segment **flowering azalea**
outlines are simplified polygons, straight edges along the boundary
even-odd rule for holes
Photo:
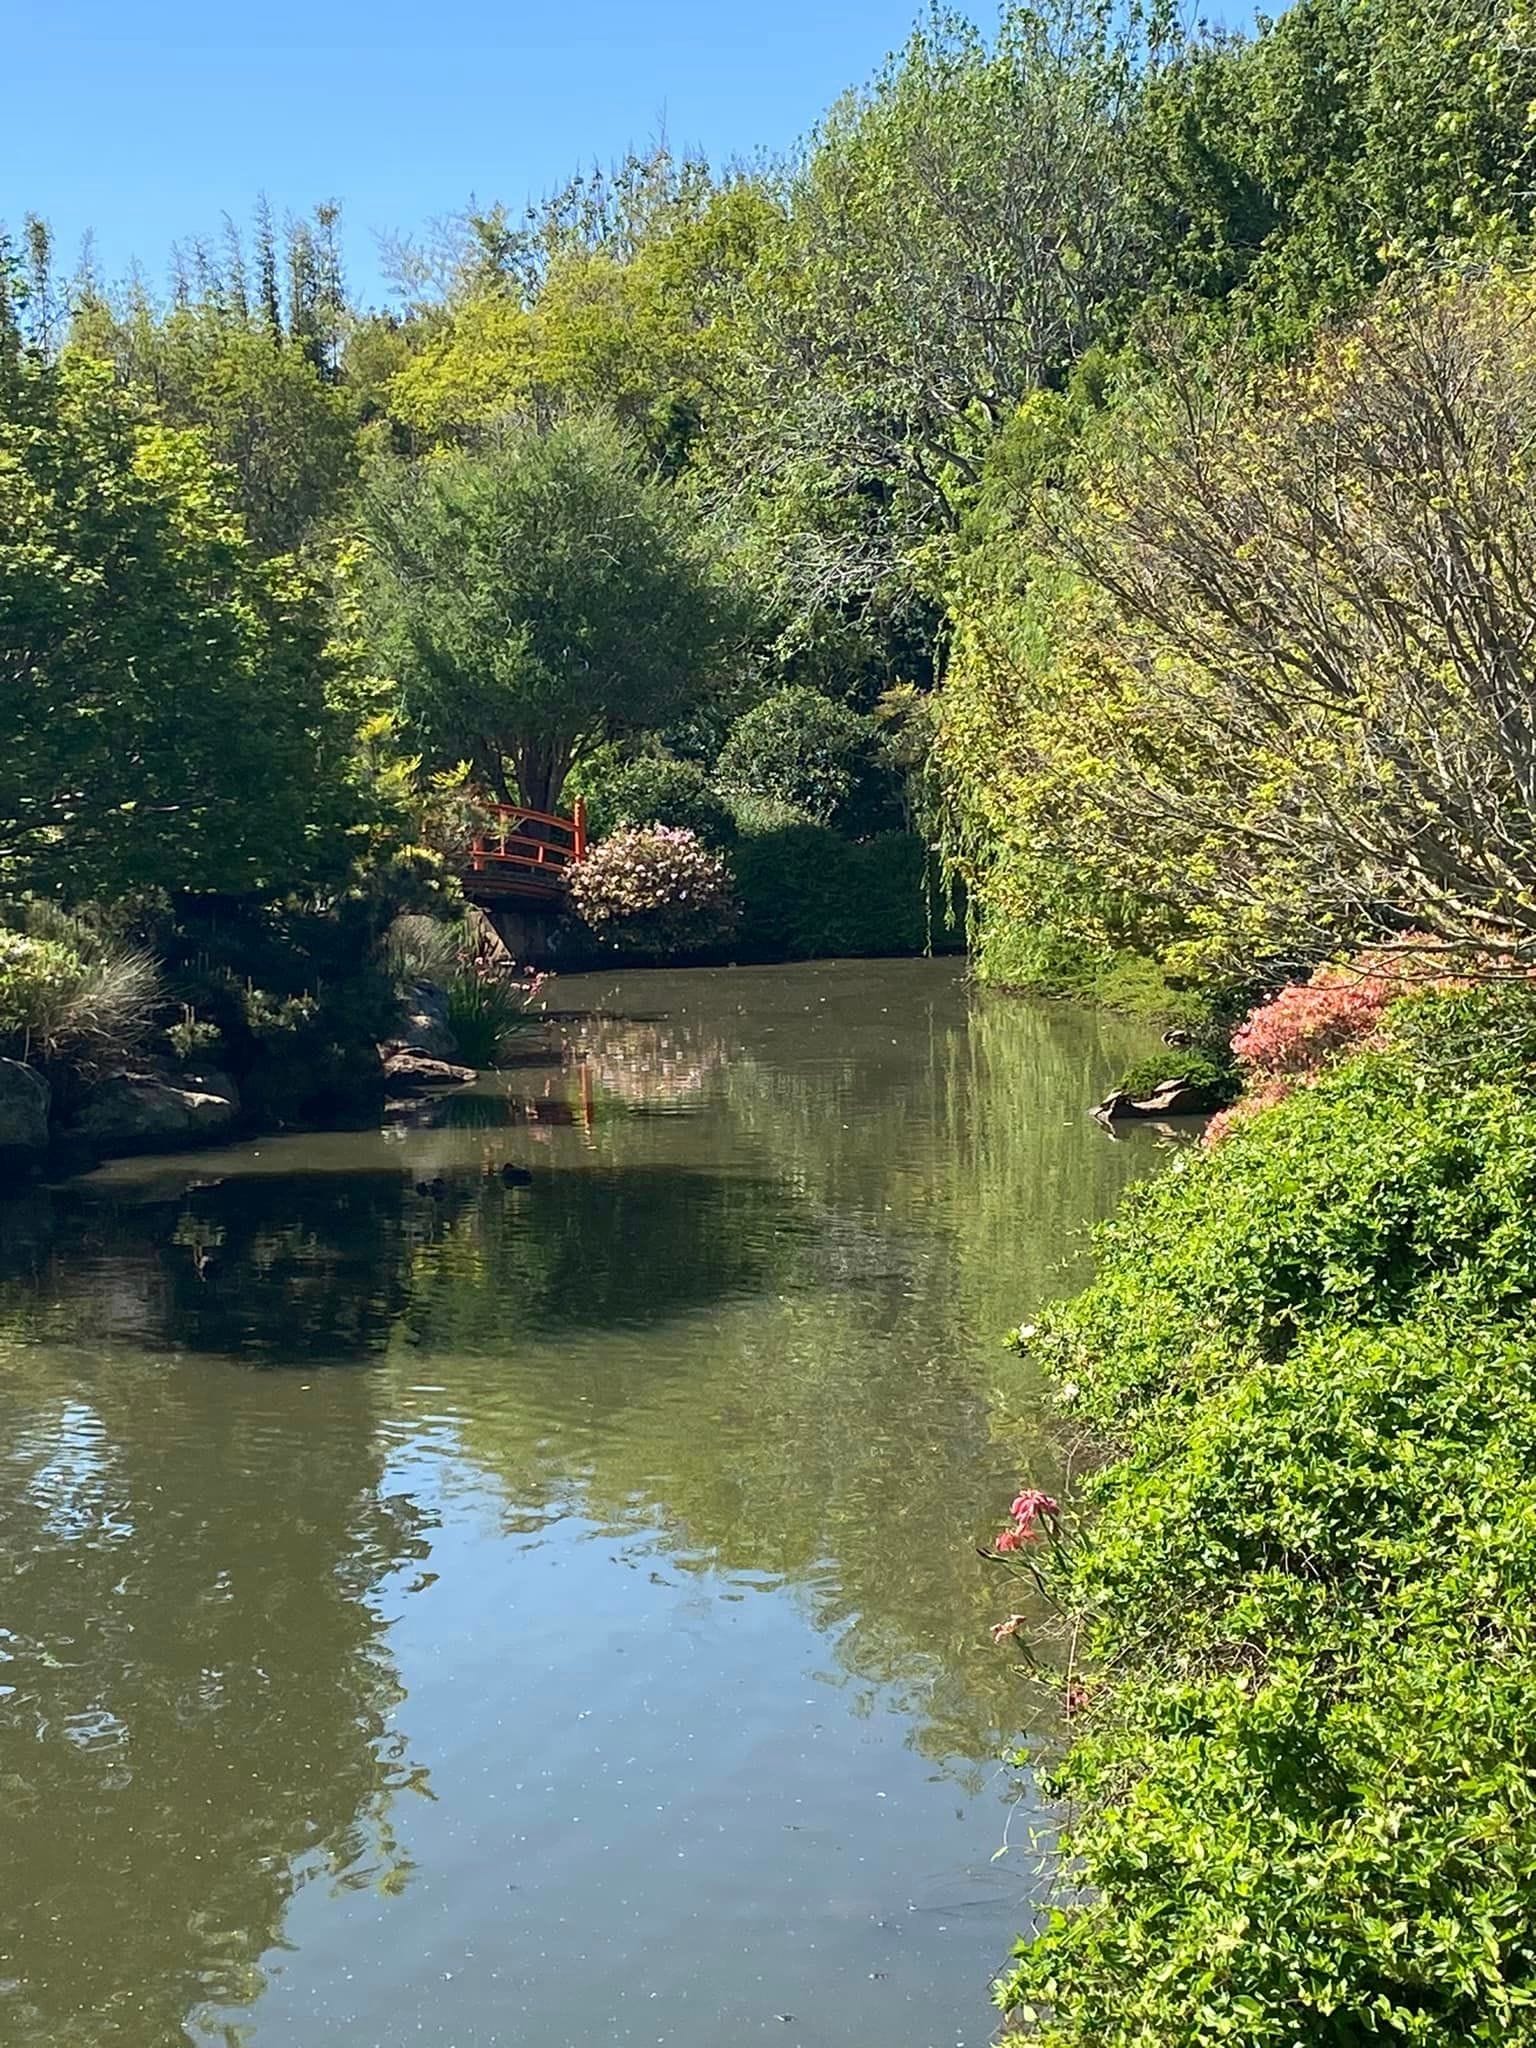
[[[1203,1137],[1207,1147],[1219,1143],[1233,1125],[1278,1102],[1314,1078],[1335,1054],[1365,1048],[1376,1038],[1386,1007],[1406,993],[1456,984],[1437,970],[1431,952],[1415,953],[1406,941],[1403,949],[1364,951],[1345,964],[1326,963],[1304,982],[1288,984],[1273,999],[1254,1008],[1233,1035],[1230,1047],[1249,1080],[1241,1100],[1212,1119]]]

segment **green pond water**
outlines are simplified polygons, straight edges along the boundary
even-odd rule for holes
[[[952,962],[899,962],[559,979],[546,989],[551,1047],[410,1123],[111,1166],[74,1183],[0,1198],[0,1814],[0,2039],[11,2048],[167,2048],[191,2041],[273,2048],[553,2048],[769,2041],[783,2048],[981,2048],[992,2032],[988,1979],[1041,1889],[1030,1790],[996,1761],[1028,1710],[1027,1690],[987,1634],[1012,1589],[975,1556],[1020,1475],[1050,1483],[1054,1453],[1030,1424],[1035,1390],[998,1335],[1071,1280],[1082,1229],[1159,1160],[1152,1132],[1113,1143],[1083,1113],[1146,1035],[1084,1013],[977,998]]]

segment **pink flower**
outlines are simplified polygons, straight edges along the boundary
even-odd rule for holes
[[[1060,1510],[1056,1500],[1044,1492],[1034,1489],[1027,1489],[1019,1494],[1012,1503],[1010,1511],[1021,1535],[1034,1535],[1041,1516],[1058,1517]]]
[[[994,1550],[998,1552],[1010,1552],[1018,1549],[1022,1539],[1020,1533],[1012,1529],[1004,1529],[994,1540]]]

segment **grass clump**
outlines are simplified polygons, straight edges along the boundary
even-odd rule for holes
[[[87,923],[45,905],[33,904],[12,911],[11,922],[0,926],[0,1053],[50,1069],[65,1069],[85,1076],[125,1062],[141,1047],[149,1032],[161,992],[156,964],[147,953],[94,931]]]

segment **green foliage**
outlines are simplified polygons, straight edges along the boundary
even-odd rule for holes
[[[881,809],[891,810],[889,775],[876,756],[876,729],[873,720],[802,685],[778,691],[744,713],[732,727],[716,763],[716,780],[725,791],[797,812],[817,824],[841,823],[852,828],[879,817]]]
[[[1187,1047],[1172,1047],[1139,1060],[1123,1073],[1116,1086],[1134,1100],[1152,1094],[1162,1082],[1180,1077],[1197,1096],[1197,1112],[1216,1111],[1234,1100],[1240,1088],[1239,1076],[1231,1058],[1221,1058]]]
[[[1058,2048],[1128,2048],[1132,2042],[1264,2044],[1393,2040],[1425,2047],[1530,2040],[1530,1930],[1536,1895],[1529,1728],[1536,1697],[1536,1344],[1511,1330],[1453,1331],[1418,1317],[1395,1329],[1332,1328],[1306,1336],[1280,1364],[1243,1372],[1193,1412],[1176,1448],[1126,1461],[1100,1489],[1096,1527],[1073,1571],[1071,1592],[1091,1614],[1094,1657],[1124,1661],[1056,1784],[1077,1806],[1070,1840],[1094,1903],[1052,1917],[1038,1942],[1023,1948],[1002,1992],[1031,2035]]]
[[[1053,1785],[1070,1806],[1074,1897],[1019,1949],[1001,1995],[1023,2030],[1057,2048],[1394,2040],[1435,2045],[1528,2039],[1536,1869],[1528,1727],[1536,1696],[1536,1263],[1536,1103],[1527,1069],[1512,1083],[1465,1064],[1479,1010],[1503,1047],[1529,1041],[1528,992],[1429,993],[1394,1007],[1394,1049],[1355,1057],[1137,1194],[1101,1238],[1098,1279],[1031,1337],[1074,1408],[1120,1450],[1088,1485],[1088,1532],[1058,1559],[1053,1581],[1077,1632],[1078,1730]]]
[[[720,848],[730,843],[737,835],[737,823],[731,808],[715,790],[706,771],[697,764],[662,754],[645,754],[598,781],[588,795],[588,825],[593,839],[601,839],[619,827],[660,824],[689,830],[705,846]]]
[[[159,994],[159,980],[153,961],[144,952],[100,937],[83,925],[55,917],[42,920],[37,931],[0,927],[0,1052],[50,1070],[95,1071],[127,1059],[146,1039]]]
[[[1210,996],[1203,989],[1175,986],[1162,966],[1148,955],[1089,939],[1050,925],[1032,927],[1004,920],[992,907],[983,911],[977,967],[980,980],[1014,993],[1077,1001],[1155,1023],[1204,1031],[1211,1026],[1216,1011]]]
[[[444,980],[447,1023],[463,1061],[474,1067],[494,1067],[502,1061],[520,1037],[526,1038],[530,1027],[526,1012],[528,984],[516,975],[476,970],[472,965],[458,965]]]
[[[1397,1001],[1386,1014],[1388,1040],[1419,1072],[1434,1076],[1437,1085],[1452,1087],[1497,1081],[1536,1094],[1536,989],[1527,977],[1458,988],[1437,989]]]
[[[852,842],[821,825],[797,824],[744,836],[728,852],[743,910],[735,951],[742,958],[791,959],[912,954],[958,942],[945,920],[946,907],[922,842],[909,834],[884,834],[863,842]]]
[[[1137,71],[1149,56],[1139,19],[1068,4],[1048,14],[1009,5],[990,41],[963,19],[937,10],[865,88],[845,95],[828,113],[790,181],[783,227],[767,239],[741,310],[742,345],[717,459],[740,483],[763,534],[772,582],[801,633],[865,614],[898,631],[918,606],[929,566],[978,480],[989,439],[1026,394],[1063,376],[1092,341],[1109,304],[1146,283],[1154,249],[1127,191],[1124,128],[1133,117]]]
[[[1320,319],[1351,310],[1393,265],[1432,257],[1455,243],[1491,248],[1529,231],[1533,135],[1529,103],[1529,21],[1520,3],[1461,8],[1440,0],[1299,0],[1253,38],[1192,45],[1148,85],[1134,134],[1135,182],[1165,278],[1179,299],[1213,311],[1218,322],[1252,326],[1270,350],[1293,347],[1313,334]]]
[[[167,993],[201,1028],[217,1033],[223,1066],[239,1084],[243,1108],[257,1125],[335,1121],[375,1113],[382,1095],[377,1045],[389,1036],[398,1015],[395,983],[384,962],[382,941],[399,900],[382,881],[377,891],[358,890],[321,907],[295,898],[271,904],[245,897],[190,897],[173,906],[151,903],[137,920],[140,939],[161,963]]]
[[[659,728],[709,688],[729,639],[732,618],[719,582],[702,559],[688,515],[676,492],[640,471],[633,448],[618,431],[596,419],[577,419],[543,432],[515,432],[479,452],[441,455],[418,465],[380,470],[368,503],[377,647],[400,680],[407,717],[438,766],[469,762],[483,788],[553,811],[572,768],[612,739]]]
[[[210,889],[275,888],[345,872],[363,807],[351,781],[352,729],[329,699],[331,668],[321,590],[285,560],[256,564],[197,435],[145,425],[101,365],[71,358],[54,368],[23,354],[7,363],[0,351],[0,875],[9,886],[53,890],[75,901],[153,886]]]
[[[443,310],[414,353],[398,364],[386,398],[392,414],[413,436],[464,440],[513,419],[544,426],[572,411],[604,413],[616,419],[666,475],[684,471],[704,432],[733,345],[732,298],[777,215],[774,201],[760,180],[743,174],[718,183],[699,160],[676,158],[663,146],[626,159],[614,172],[578,176],[516,230],[498,208],[470,220]]]
[[[263,554],[291,551],[335,515],[356,479],[358,462],[353,404],[348,394],[321,376],[304,345],[208,309],[183,309],[158,322],[141,306],[125,320],[82,318],[74,346],[112,361],[122,379],[154,398],[159,417],[170,427],[199,427],[213,456],[234,474],[236,504],[252,542]]]
[[[445,982],[462,963],[470,940],[462,922],[420,913],[405,913],[393,920],[385,936],[383,951],[384,961],[396,983]]]
[[[1530,697],[1527,651],[1494,624],[1516,605],[1533,539],[1527,478],[1536,459],[1536,302],[1525,279],[1454,273],[1397,287],[1294,368],[1256,370],[1235,353],[1202,357],[1184,337],[1163,337],[1058,479],[1030,494],[1018,523],[983,540],[955,584],[956,652],[944,693],[938,750],[957,803],[956,858],[990,913],[1025,923],[1053,901],[1109,943],[1126,904],[1145,935],[1136,948],[1185,966],[1315,952],[1409,922],[1444,938],[1481,944],[1492,926],[1522,934],[1528,914],[1521,850],[1529,841],[1524,728],[1504,707]],[[1446,575],[1460,592],[1454,618],[1439,608]]]

